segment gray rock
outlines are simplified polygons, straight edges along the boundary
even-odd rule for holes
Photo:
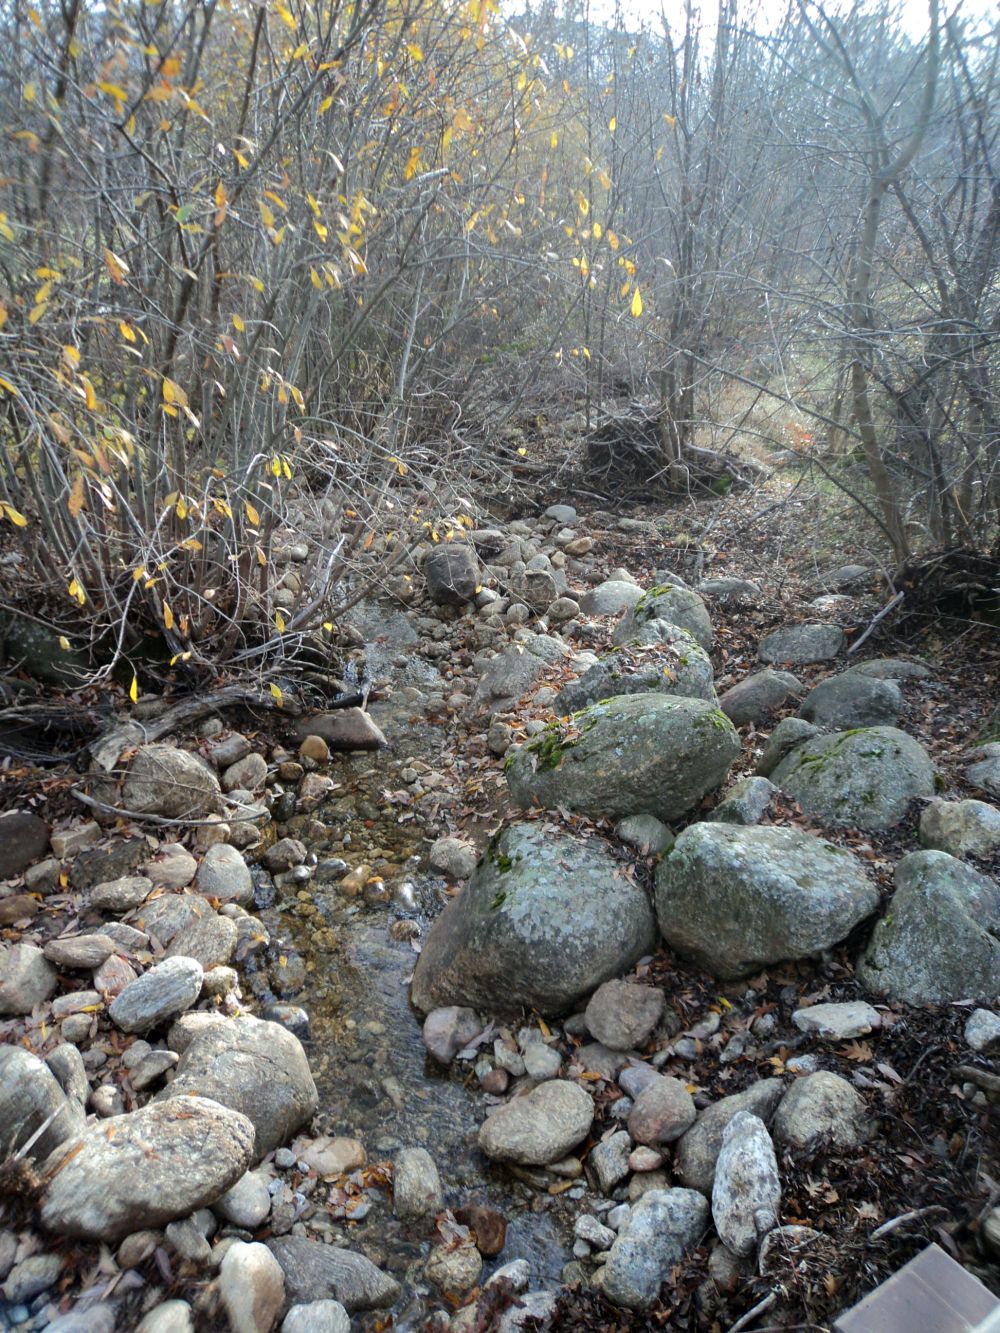
[[[435,841],[429,852],[429,861],[433,868],[454,879],[468,879],[474,873],[478,860],[478,854],[474,846],[460,839],[449,837],[443,837]]]
[[[666,822],[680,818],[723,781],[740,748],[736,732],[724,714],[701,700],[652,695],[642,695],[604,700],[576,716],[569,727],[556,722],[532,743],[515,748],[505,763],[508,785],[515,801],[525,808],[540,804],[549,808],[560,806],[592,818],[617,820],[634,814],[651,814]]]
[[[248,1117],[255,1129],[254,1156],[255,1162],[283,1143],[313,1115],[319,1098],[302,1044],[281,1025],[244,1016],[204,1028],[184,1050],[174,1079],[158,1096],[158,1100],[184,1098],[191,1092],[210,1097]]]
[[[402,1148],[395,1156],[393,1167],[393,1209],[396,1216],[405,1219],[417,1219],[437,1213],[442,1207],[442,1191],[440,1177],[434,1160],[425,1148]]]
[[[197,873],[195,885],[199,893],[208,898],[214,898],[223,903],[234,902],[244,906],[252,902],[254,894],[253,884],[249,869],[238,850],[226,843],[217,843],[207,850]]]
[[[610,1196],[615,1187],[628,1177],[630,1171],[629,1160],[632,1146],[631,1137],[625,1130],[619,1130],[606,1137],[593,1147],[588,1158],[588,1166],[594,1177],[597,1188],[603,1195]]]
[[[478,1036],[483,1030],[484,1024],[475,1011],[464,1006],[447,1006],[431,1010],[423,1023],[423,1040],[430,1054],[442,1064],[449,1065],[458,1053]]]
[[[510,711],[541,675],[545,668],[545,663],[536,655],[511,646],[489,662],[483,672],[473,698],[473,708],[487,708],[491,711]]]
[[[524,1046],[523,1059],[526,1075],[539,1083],[557,1077],[562,1067],[562,1057],[559,1051],[541,1041],[533,1041]]]
[[[266,781],[268,772],[267,763],[263,756],[257,753],[251,753],[228,767],[222,775],[222,786],[224,791],[244,790],[255,792],[262,790]]]
[[[671,831],[661,821],[650,815],[635,815],[620,821],[616,827],[615,832],[620,841],[633,848],[643,855],[658,855],[671,845],[673,838]]]
[[[644,595],[643,590],[637,584],[614,580],[606,580],[584,594],[580,599],[580,609],[585,615],[596,617],[615,615],[634,606]]]
[[[181,932],[212,910],[201,895],[190,893],[166,893],[144,905],[134,920],[141,923],[142,929],[160,945],[168,945]]]
[[[778,789],[764,776],[751,776],[741,780],[726,792],[722,799],[708,817],[708,821],[747,826],[759,824]]]
[[[209,911],[201,918],[175,935],[167,951],[167,957],[182,956],[197,960],[206,970],[220,964],[228,964],[234,955],[238,940],[238,927],[231,918]]]
[[[46,1333],[114,1333],[117,1321],[117,1311],[115,1302],[103,1302],[88,1307],[86,1310],[76,1310],[56,1318],[46,1326]],[[187,1333],[185,1329],[170,1329],[169,1333]],[[140,1325],[136,1333],[147,1333]],[[164,1329],[161,1333],[169,1332]]]
[[[929,668],[921,663],[907,659],[893,658],[878,658],[866,660],[851,668],[852,672],[880,679],[893,680],[918,680],[930,678],[933,674]]]
[[[147,1031],[187,1010],[198,1000],[202,988],[203,968],[197,960],[184,957],[174,957],[159,963],[138,979],[126,986],[112,1002],[108,1010],[109,1017],[122,1031],[130,1033]]]
[[[49,999],[57,988],[57,973],[45,958],[42,949],[28,943],[19,943],[10,946],[0,945],[0,1016],[29,1014],[38,1005]]]
[[[167,744],[155,743],[141,746],[136,751],[125,779],[121,795],[121,803],[124,808],[135,812],[179,819],[197,819],[220,811],[220,786],[216,776],[209,766],[197,756]]]
[[[812,1033],[827,1039],[846,1040],[865,1035],[881,1027],[881,1016],[872,1006],[861,1000],[842,1003],[827,1003],[801,1008],[792,1014],[792,1022],[801,1032]]]
[[[184,1300],[176,1299],[163,1302],[148,1313],[144,1317],[136,1327],[136,1333],[194,1333],[195,1327],[192,1316],[191,1306]]]
[[[753,581],[735,577],[721,577],[702,581],[697,588],[698,595],[725,606],[752,604],[760,601],[764,595],[760,586]]]
[[[989,755],[968,766],[966,770],[966,780],[974,787],[985,792],[995,799],[1000,799],[1000,756],[994,755]]]
[[[175,1067],[179,1060],[178,1055],[173,1051],[156,1050],[151,1052],[130,1071],[130,1080],[133,1090],[137,1092],[142,1090],[149,1086],[164,1074],[167,1070]]]
[[[765,746],[756,770],[759,775],[770,776],[781,761],[803,742],[817,735],[819,729],[802,719],[789,716],[781,720],[774,729]]]
[[[550,604],[556,600],[560,591],[553,570],[538,568],[534,569],[528,568],[518,577],[513,580],[513,590],[521,602],[526,605],[536,614],[541,615]]]
[[[93,910],[113,913],[120,913],[134,909],[143,903],[153,888],[152,882],[147,876],[126,876],[96,884],[91,891],[88,903]]]
[[[86,1068],[79,1050],[72,1044],[64,1042],[51,1050],[45,1057],[45,1062],[53,1074],[68,1099],[82,1107],[86,1104],[90,1089]],[[0,1116],[0,1124],[4,1122]]]
[[[966,1023],[964,1031],[965,1040],[972,1049],[979,1052],[995,1049],[1000,1043],[1000,1016],[989,1010],[980,1008],[973,1011]]]
[[[687,827],[657,868],[655,902],[661,931],[672,948],[713,974],[727,979],[747,975],[772,962],[812,956],[840,941],[879,905],[877,889],[852,854],[823,840],[790,828],[739,826],[705,823]]]
[[[594,1116],[594,1105],[589,1095],[577,1084],[562,1080],[552,1080],[540,1085],[524,1097],[519,1097],[497,1108],[481,1127],[478,1140],[481,1149],[490,1159],[526,1165],[546,1165],[559,1160],[588,1135]]]
[[[903,818],[914,798],[934,796],[934,767],[921,744],[897,728],[880,726],[813,737],[796,747],[773,769],[772,780],[809,812],[834,823],[845,823],[872,830],[891,828]]]
[[[11,1270],[1,1289],[6,1300],[12,1305],[31,1301],[34,1297],[47,1290],[58,1280],[63,1270],[64,1260],[62,1256],[53,1254],[37,1254],[26,1258]]]
[[[206,1238],[200,1231],[191,1217],[166,1224],[165,1233],[166,1241],[181,1260],[204,1266],[211,1259],[212,1250]]]
[[[264,1244],[235,1241],[227,1250],[221,1263],[218,1287],[220,1299],[226,1311],[232,1333],[270,1333],[278,1321],[285,1302],[285,1279],[280,1263]]]
[[[871,677],[854,672],[846,672],[828,678],[817,685],[807,696],[800,707],[799,716],[822,728],[842,729],[894,724],[904,705],[904,699],[898,685],[893,681]]]
[[[720,1237],[732,1253],[745,1257],[754,1253],[760,1240],[778,1225],[781,1195],[781,1188],[774,1148],[766,1127],[760,1119],[747,1111],[739,1111],[726,1126],[717,1162],[712,1194],[713,1221]]]
[[[116,951],[116,944],[111,938],[101,933],[90,933],[79,935],[57,937],[46,944],[43,951],[46,958],[57,966],[73,969],[92,970],[98,968],[104,960]]]
[[[616,1237],[615,1231],[599,1222],[592,1214],[581,1214],[574,1224],[574,1234],[591,1246],[599,1250],[606,1250],[612,1245]]]
[[[660,586],[649,590],[626,612],[613,635],[613,642],[618,645],[625,644],[636,637],[644,624],[656,621],[663,621],[689,631],[706,651],[711,649],[714,636],[710,617],[701,596],[689,589],[676,586]]]
[[[235,1226],[252,1231],[262,1224],[270,1212],[271,1200],[267,1176],[257,1172],[246,1172],[228,1191],[213,1202],[212,1209],[219,1217]]]
[[[718,705],[737,727],[749,723],[759,724],[764,722],[778,710],[803,697],[806,687],[791,673],[773,670],[768,668],[747,677],[722,694]]]
[[[983,858],[992,857],[1000,848],[1000,808],[975,799],[955,802],[934,800],[924,809],[920,823],[920,842],[927,848],[944,851],[955,857],[961,857],[970,854]]]
[[[648,622],[657,628],[655,641],[638,653],[625,648],[609,654],[586,670],[578,680],[570,682],[561,689],[553,704],[553,710],[560,715],[576,712],[599,700],[635,694],[659,694],[700,699],[715,703],[714,671],[709,657],[689,632],[664,622]]]
[[[795,1081],[778,1106],[773,1123],[773,1139],[780,1145],[803,1150],[831,1146],[841,1151],[853,1150],[865,1142],[870,1132],[866,1104],[858,1092],[844,1079],[836,1074],[822,1070]]]
[[[425,1265],[425,1275],[428,1281],[450,1300],[457,1300],[478,1283],[482,1269],[482,1257],[471,1237],[463,1241],[439,1245],[432,1249]]]
[[[635,1142],[649,1146],[657,1146],[677,1140],[693,1125],[697,1114],[695,1104],[685,1084],[675,1078],[662,1076],[648,1082],[636,1098],[628,1119],[628,1130]]]
[[[645,1062],[637,1062],[622,1067],[619,1076],[619,1083],[623,1091],[634,1100],[649,1083],[655,1081],[660,1075],[654,1066]]]
[[[49,847],[49,826],[42,818],[28,811],[11,811],[0,815],[0,881],[21,875],[28,866],[46,853]]]
[[[219,770],[226,769],[248,755],[252,748],[251,743],[245,735],[237,732],[233,732],[222,740],[212,745],[209,750],[208,756],[212,764]]]
[[[732,1119],[741,1112],[747,1112],[756,1117],[766,1126],[770,1125],[775,1111],[785,1092],[785,1086],[779,1078],[767,1078],[754,1083],[746,1090],[715,1102],[699,1114],[695,1123],[675,1145],[675,1168],[684,1185],[710,1196],[713,1189],[717,1163],[726,1128]]]
[[[362,1255],[349,1250],[296,1236],[281,1236],[268,1241],[268,1247],[278,1260],[284,1272],[286,1296],[292,1303],[305,1303],[332,1298],[338,1300],[350,1314],[360,1310],[388,1308],[403,1294],[398,1283],[380,1270]]]
[[[621,1229],[610,1251],[602,1285],[603,1294],[614,1304],[633,1309],[648,1309],[655,1303],[661,1287],[671,1270],[700,1239],[709,1221],[709,1203],[702,1195],[687,1189],[647,1190],[635,1204],[628,1220]]]
[[[343,1305],[339,1301],[331,1300],[322,1300],[294,1305],[287,1313],[281,1325],[281,1333],[350,1333],[351,1325],[350,1317]]]
[[[46,1162],[42,1174],[51,1175],[41,1204],[40,1221],[49,1231],[87,1239],[115,1240],[144,1228],[157,1227],[189,1215],[227,1190],[249,1166],[253,1142],[253,1125],[244,1117],[199,1095],[149,1105],[127,1114],[90,1125],[79,1138],[80,1150],[63,1143]]]
[[[553,504],[542,513],[544,518],[563,525],[575,523],[577,517],[577,511],[573,506],[562,504]]]
[[[662,990],[615,979],[602,984],[590,999],[585,1012],[587,1028],[594,1038],[610,1049],[625,1051],[644,1046],[664,1014],[665,1000]]]
[[[430,595],[435,602],[442,605],[464,606],[474,598],[481,579],[481,572],[474,548],[466,543],[453,543],[436,546],[428,553],[423,563],[423,572]]]
[[[840,591],[855,585],[868,582],[872,576],[872,571],[869,567],[856,564],[847,564],[827,573],[822,580],[823,586],[833,591]]]
[[[945,1003],[966,998],[992,1001],[1000,992],[1000,885],[943,851],[920,851],[905,856],[895,867],[896,889],[885,917],[876,926],[869,945],[857,965],[857,977],[870,992],[914,1004]]]
[[[560,1013],[609,977],[626,970],[650,948],[653,937],[653,917],[643,890],[618,874],[618,864],[601,845],[550,831],[536,822],[508,826],[491,845],[464,892],[449,903],[428,934],[414,972],[410,998],[423,1013],[450,1004],[477,1006],[500,1013],[535,1007],[542,1014]]]
[[[760,660],[768,664],[783,663],[802,665],[827,661],[836,657],[843,649],[845,642],[843,630],[834,625],[817,623],[790,626],[774,631],[763,639],[759,646]]]
[[[308,854],[306,846],[296,838],[285,837],[280,839],[264,852],[263,862],[267,869],[273,873],[285,872],[305,862]]]

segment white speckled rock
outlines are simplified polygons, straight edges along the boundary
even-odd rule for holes
[[[712,1196],[712,1215],[719,1236],[734,1254],[745,1257],[753,1253],[760,1239],[778,1224],[781,1188],[773,1145],[766,1128],[760,1118],[741,1110],[731,1120],[724,1131],[722,1147],[717,1161]]]
[[[219,1293],[228,1316],[232,1333],[271,1333],[279,1318],[285,1299],[284,1275],[280,1264],[266,1246],[256,1243],[247,1244],[237,1241],[229,1247],[222,1261],[219,1280]]]
[[[197,1000],[202,989],[203,967],[197,960],[185,957],[175,957],[162,961],[122,990],[109,1007],[109,1017],[123,1031],[129,1033],[146,1031],[190,1008]]]

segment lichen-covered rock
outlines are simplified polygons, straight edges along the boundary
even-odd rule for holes
[[[608,699],[578,713],[568,725],[555,723],[534,740],[512,751],[505,763],[508,787],[520,806],[562,807],[596,819],[619,819],[636,814],[651,814],[667,822],[680,818],[723,781],[740,748],[738,737],[729,719],[711,704],[700,700],[659,695],[642,695]]]
[[[762,640],[759,646],[760,660],[768,664],[783,663],[803,665],[831,660],[841,652],[845,643],[845,634],[838,626],[821,623],[788,626],[774,631]]]
[[[841,729],[889,725],[896,721],[904,705],[902,693],[895,682],[854,672],[847,672],[827,678],[812,689],[800,707],[799,716],[822,728]]]
[[[916,740],[894,727],[879,726],[812,737],[797,746],[778,763],[770,778],[807,811],[833,823],[852,824],[863,829],[878,830],[892,827],[904,817],[912,800],[934,795],[934,768],[926,752]]]
[[[913,1004],[942,1003],[965,999],[993,1000],[1000,992],[1000,884],[943,851],[912,852],[898,863],[895,873],[896,889],[885,917],[876,925],[869,945],[857,964],[857,975],[869,992]]]
[[[774,1148],[766,1127],[760,1119],[747,1111],[739,1111],[726,1126],[716,1168],[712,1194],[713,1220],[720,1237],[731,1252],[743,1257],[753,1254],[760,1240],[779,1223],[781,1188]]]
[[[674,1156],[675,1168],[683,1184],[708,1196],[712,1193],[717,1161],[726,1127],[739,1112],[750,1112],[766,1126],[770,1125],[775,1111],[785,1092],[785,1086],[779,1078],[766,1078],[758,1081],[742,1092],[721,1099],[700,1112],[695,1123],[675,1145]]]
[[[643,590],[636,584],[614,579],[603,582],[583,595],[580,600],[580,609],[586,616],[601,617],[616,614],[633,606],[644,597]]]
[[[638,637],[641,627],[653,621],[661,621],[689,631],[705,650],[711,649],[714,636],[710,617],[703,599],[690,589],[671,585],[651,588],[626,612],[613,634],[613,642],[618,645],[625,644]]]
[[[618,864],[601,843],[553,833],[539,823],[512,824],[492,843],[465,890],[447,906],[430,931],[416,965],[411,990],[412,1001],[424,1014],[443,1006],[458,1005],[506,1013],[529,1007],[547,1015],[562,1012],[605,980],[624,971],[650,949],[655,934],[652,913],[643,889],[618,873]]]
[[[130,1113],[100,1121],[88,1127],[79,1138],[79,1152],[71,1142],[61,1144],[43,1166],[42,1174],[48,1181],[39,1212],[43,1226],[55,1233],[111,1242],[138,1230],[160,1227],[214,1201],[243,1174],[250,1162],[254,1130],[247,1118],[200,1095],[182,1099],[150,1104]]]
[[[920,840],[926,848],[943,851],[957,857],[970,854],[983,858],[991,857],[1000,847],[1000,809],[991,804],[976,800],[966,800],[955,802],[935,800],[924,809],[920,823]]]
[[[219,811],[220,787],[218,779],[207,763],[190,753],[167,744],[156,743],[138,747],[123,784],[121,803],[124,809],[171,818],[200,818]]]
[[[731,978],[747,975],[770,963],[811,956],[845,938],[878,904],[878,892],[853,854],[821,839],[787,828],[701,823],[686,828],[657,867],[655,902],[661,932],[672,948],[716,976]]]
[[[553,709],[559,715],[573,713],[601,699],[634,694],[652,693],[701,699],[715,703],[714,671],[708,655],[688,631],[662,622],[663,630],[656,643],[638,654],[626,648],[609,654],[588,669],[578,680],[570,682],[561,689],[554,702]]]
[[[644,1193],[636,1203],[611,1248],[602,1283],[603,1294],[616,1305],[638,1310],[647,1309],[655,1303],[662,1285],[670,1275],[670,1271],[700,1239],[709,1221],[709,1202],[695,1191],[684,1189],[654,1189]]]

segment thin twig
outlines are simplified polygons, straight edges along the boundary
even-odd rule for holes
[[[869,1237],[869,1241],[875,1241],[890,1234],[897,1229],[913,1221],[934,1213],[947,1213],[948,1209],[942,1205],[937,1204],[911,1210],[884,1223],[874,1230]]]
[[[148,813],[134,811],[102,802],[76,788],[70,788],[70,794],[80,802],[103,813],[140,822],[145,822],[164,827],[180,827],[191,828],[218,824],[218,819],[169,818]],[[238,802],[233,802],[234,807],[247,813],[237,817],[225,816],[225,823],[257,822],[264,817],[261,811],[254,811]]]
[[[855,652],[868,638],[882,619],[892,611],[905,597],[905,591],[898,591],[890,600],[874,617],[863,634],[851,644],[847,651],[848,656]]]
[[[758,1316],[764,1313],[774,1305],[777,1299],[777,1292],[772,1291],[736,1321],[729,1329],[727,1333],[740,1333],[754,1322]]]

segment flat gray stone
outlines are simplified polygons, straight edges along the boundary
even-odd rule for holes
[[[788,626],[772,632],[763,639],[759,646],[760,660],[768,664],[787,663],[793,665],[804,665],[832,660],[843,650],[846,641],[843,631],[839,626],[818,623]]]
[[[881,1027],[881,1014],[870,1005],[861,1000],[842,1003],[827,1003],[801,1008],[792,1014],[792,1022],[800,1031],[815,1034],[826,1039],[845,1040],[865,1035]]]
[[[329,1300],[321,1300],[292,1306],[286,1315],[281,1326],[281,1333],[350,1333],[351,1325],[350,1317],[345,1308],[339,1301]]]
[[[153,888],[152,882],[148,877],[139,875],[130,875],[96,884],[91,890],[89,897],[89,904],[92,909],[111,913],[122,913],[134,909],[143,903]]]
[[[481,1127],[478,1141],[481,1149],[490,1159],[524,1165],[546,1165],[563,1157],[587,1136],[594,1118],[594,1105],[589,1095],[577,1084],[562,1080],[551,1080],[540,1085],[524,1097],[518,1097],[498,1108]]]
[[[125,987],[109,1006],[108,1013],[112,1021],[126,1033],[145,1032],[189,1009],[198,999],[202,988],[203,966],[192,958],[174,957],[160,963]]]
[[[350,1250],[295,1236],[281,1236],[268,1241],[268,1247],[277,1259],[284,1273],[286,1298],[293,1303],[310,1303],[317,1300],[334,1299],[340,1302],[349,1313],[366,1310],[387,1308],[395,1303],[402,1294],[399,1284],[362,1255]]]

